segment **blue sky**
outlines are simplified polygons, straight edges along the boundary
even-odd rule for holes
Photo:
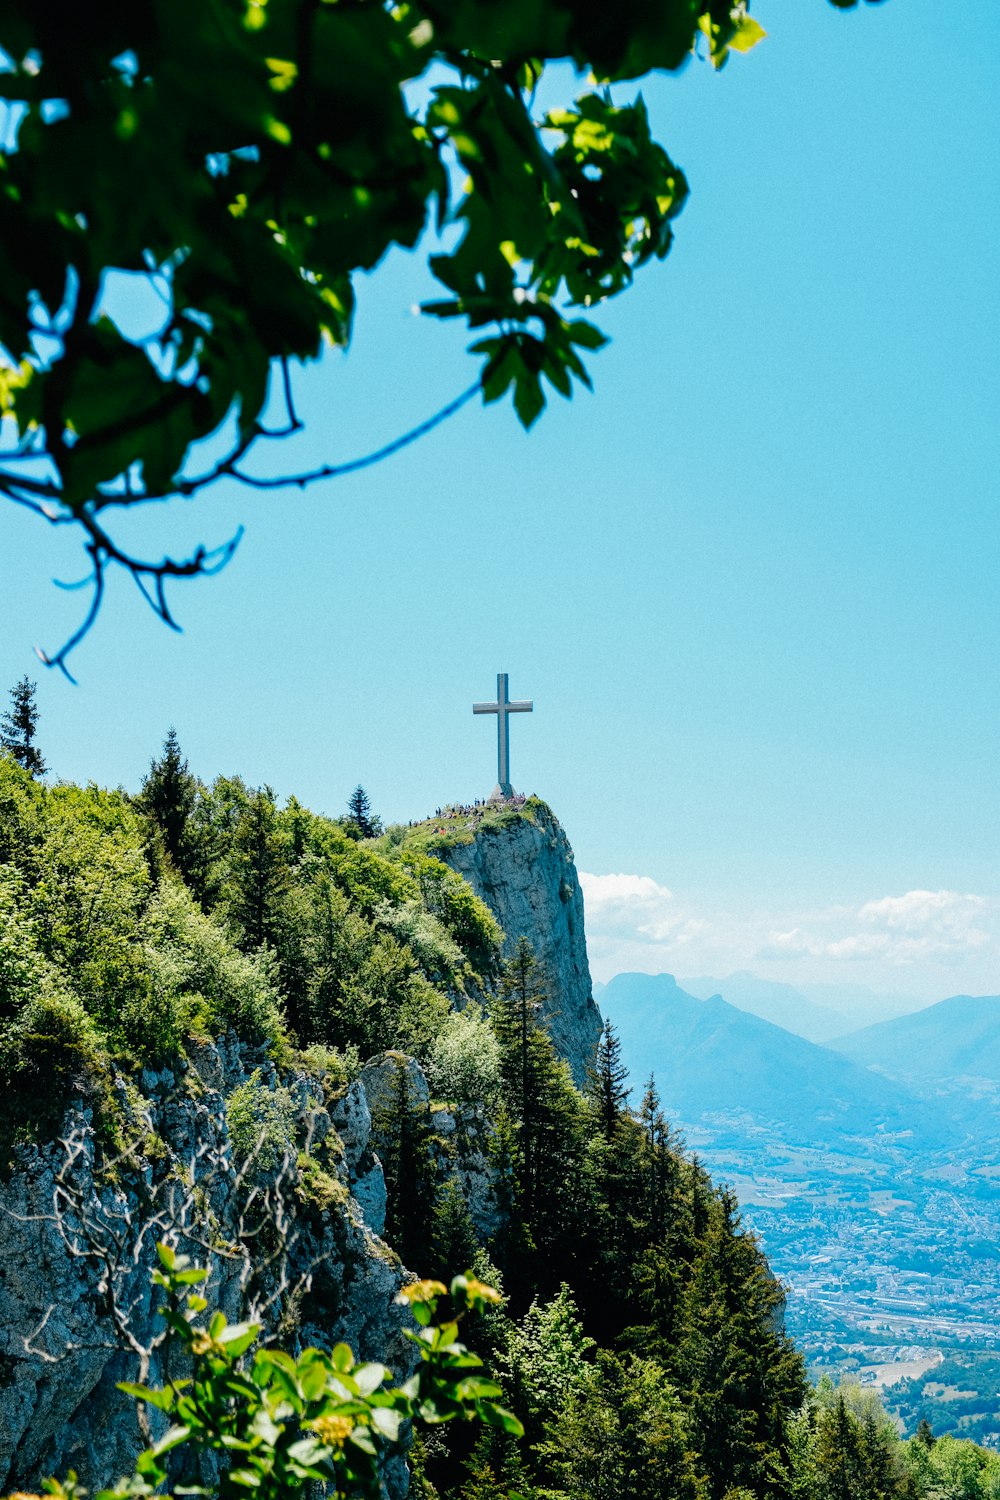
[[[601,319],[614,341],[594,362],[595,395],[554,403],[527,437],[508,409],[472,407],[399,459],[304,495],[222,495],[131,522],[133,534],[154,546],[221,540],[243,521],[248,534],[227,574],[174,592],[183,637],[163,630],[123,579],[75,661],[77,689],[37,667],[31,646],[58,644],[80,606],[49,583],[81,572],[73,544],[12,509],[3,512],[0,684],[38,675],[44,747],[55,775],[135,787],[172,722],[193,768],[205,777],[234,770],[335,814],[360,779],[387,820],[419,816],[443,801],[487,794],[495,780],[492,723],[470,713],[502,668],[537,710],[512,722],[512,779],[552,802],[588,875],[588,920],[596,973],[634,966],[692,973],[744,967],[792,982],[844,979],[930,998],[959,990],[1000,991],[997,623],[1000,136],[995,84],[1000,53],[992,0],[896,0],[840,14],[820,0],[756,0],[769,40],[716,77],[704,64],[644,88],[659,133],[692,183],[673,253]],[[297,458],[340,461],[392,437],[458,393],[472,377],[455,334],[411,314],[426,286],[417,260],[397,255],[361,288],[355,347],[308,373],[302,388],[311,431]]]

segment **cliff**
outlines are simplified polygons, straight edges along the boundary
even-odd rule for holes
[[[167,1238],[211,1267],[210,1297],[233,1319],[249,1309],[287,1347],[347,1341],[364,1357],[388,1360],[399,1373],[413,1365],[411,1346],[400,1335],[407,1316],[393,1301],[408,1273],[378,1236],[386,1209],[381,1167],[370,1149],[371,1115],[361,1081],[324,1096],[324,1079],[298,1074],[279,1081],[272,1064],[231,1036],[198,1048],[173,1071],[142,1073],[143,1098],[130,1089],[134,1125],[144,1131],[141,1155],[111,1161],[98,1142],[88,1109],[69,1112],[60,1142],[18,1149],[15,1169],[0,1189],[0,1490],[35,1490],[44,1476],[74,1468],[85,1487],[96,1489],[129,1470],[143,1443],[133,1400],[116,1389],[116,1381],[135,1378],[138,1349],[153,1350],[148,1374],[155,1385],[164,1376],[157,1347],[157,1295],[150,1285],[157,1238]],[[279,1105],[291,1150],[279,1165],[262,1150],[248,1166],[231,1139],[232,1101],[240,1090],[261,1101],[260,1120],[280,1118],[266,1103]],[[386,1476],[390,1495],[406,1494],[406,1466],[397,1459]]]
[[[594,999],[585,940],[583,899],[572,848],[554,812],[538,798],[530,798],[522,807],[448,812],[434,824],[444,835],[437,844],[429,841],[429,850],[467,880],[476,894],[490,907],[504,931],[503,957],[511,956],[521,935],[529,938],[541,970],[546,997],[543,1015],[559,1053],[569,1062],[576,1083],[584,1084],[603,1022]]]
[[[210,884],[185,884],[161,858],[149,825],[125,796],[89,788],[39,786],[0,754],[0,1250],[0,1490],[36,1491],[41,1478],[73,1468],[90,1490],[112,1483],[145,1444],[133,1401],[116,1388],[120,1380],[162,1381],[162,1325],[150,1281],[159,1239],[211,1266],[210,1298],[232,1319],[254,1321],[289,1350],[345,1340],[364,1358],[380,1358],[401,1376],[412,1359],[395,1293],[410,1274],[386,1241],[387,1180],[372,1119],[398,1064],[407,1067],[429,1152],[427,1206],[451,1182],[456,1223],[465,1213],[481,1244],[502,1229],[487,1098],[454,1089],[431,1101],[423,1071],[461,998],[486,991],[497,969],[500,922],[507,954],[526,935],[538,957],[553,1041],[583,1082],[599,1031],[584,942],[582,897],[566,835],[544,803],[458,811],[380,841],[360,842],[293,801],[286,809],[232,781],[197,787],[199,816],[215,854]],[[385,1473],[390,1497],[406,1494],[406,1469],[397,1457]],[[243,852],[250,845],[268,853],[267,880]],[[410,845],[445,861],[408,857]],[[251,927],[256,911],[272,947]]]

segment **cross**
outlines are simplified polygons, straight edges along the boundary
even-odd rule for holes
[[[496,714],[498,719],[498,784],[493,794],[493,799],[511,798],[514,794],[509,778],[509,714],[533,712],[533,703],[529,700],[510,701],[508,693],[508,674],[500,673],[497,677],[497,701],[492,703],[486,702],[474,703],[473,714]]]

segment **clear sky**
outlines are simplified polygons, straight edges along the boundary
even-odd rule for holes
[[[159,626],[124,579],[74,662],[79,688],[38,667],[32,645],[57,646],[81,606],[49,583],[82,573],[73,545],[12,508],[1,513],[0,684],[38,675],[43,747],[55,775],[135,788],[170,723],[199,775],[233,771],[335,814],[360,780],[387,821],[420,816],[441,802],[488,794],[495,778],[493,722],[470,713],[503,669],[536,712],[512,721],[512,779],[553,803],[586,873],[593,967],[720,973],[741,966],[783,980],[863,982],[928,998],[961,990],[1000,992],[997,753],[1000,334],[1000,41],[993,0],[893,0],[841,14],[821,0],[756,0],[769,40],[717,76],[704,64],[644,89],[659,133],[692,183],[673,253],[602,317],[614,341],[594,362],[595,394],[553,404],[528,437],[508,409],[472,407],[399,459],[304,495],[220,495],[132,521],[131,535],[173,550],[248,527],[239,555],[223,577],[174,590],[182,637]],[[303,403],[312,427],[297,460],[348,459],[423,419],[471,381],[460,338],[410,311],[426,290],[418,260],[398,255],[362,287],[355,346],[307,375]]]

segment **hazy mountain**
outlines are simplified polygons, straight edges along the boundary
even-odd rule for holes
[[[850,1026],[852,1018],[828,1005],[818,1004],[790,985],[763,979],[744,969],[721,979],[707,976],[680,979],[678,983],[682,989],[702,1000],[717,994],[732,1005],[814,1042],[826,1042],[832,1037],[842,1035]]]
[[[829,1142],[831,1137],[863,1136],[925,1128],[924,1107],[903,1088],[837,1052],[810,1042],[717,997],[702,1001],[681,989],[671,975],[622,974],[609,981],[601,996],[601,1009],[619,1031],[624,1059],[638,1091],[652,1070],[669,1116],[689,1125],[711,1114],[750,1115],[756,1124],[778,1125],[789,1142]]]
[[[867,985],[842,983],[802,983],[798,988],[804,996],[816,1004],[824,1005],[841,1012],[849,1019],[851,1030],[921,1010],[937,1002],[929,999],[874,990]]]
[[[830,1045],[852,1060],[896,1078],[951,1086],[965,1079],[980,1079],[1000,1083],[1000,996],[954,996],[912,1014],[872,1025],[838,1039]]]

